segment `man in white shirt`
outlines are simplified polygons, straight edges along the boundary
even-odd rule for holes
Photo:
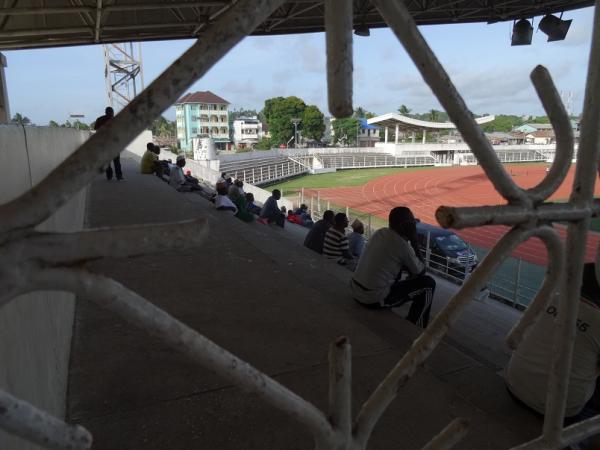
[[[425,266],[418,256],[418,248],[416,228],[416,222],[410,209],[405,207],[396,207],[389,212],[389,227],[376,231],[366,245],[350,283],[351,292],[355,300],[365,306],[373,308],[388,308],[400,306],[408,302],[412,302],[407,319],[424,329],[428,324],[431,305],[436,284],[433,278],[425,274]],[[404,271],[409,275],[403,278]]]
[[[576,334],[565,414],[565,424],[570,424],[600,413],[600,409],[596,406],[600,392],[595,394],[597,379],[600,374],[600,288],[596,279],[594,263],[587,263],[584,268]],[[540,414],[545,412],[548,376],[554,351],[553,344],[556,331],[555,318],[558,312],[556,302],[550,302],[543,313],[512,356],[507,369],[506,382],[510,393],[526,406]]]

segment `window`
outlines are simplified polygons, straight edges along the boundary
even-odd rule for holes
[[[192,128],[192,134],[196,134],[198,133],[198,129],[196,128]]]

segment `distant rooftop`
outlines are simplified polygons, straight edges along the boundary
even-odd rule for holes
[[[7,1],[5,7],[0,8],[0,50],[67,46],[122,42],[197,38],[207,28],[234,5],[235,1],[193,0],[180,0],[176,2],[167,2],[160,0],[117,0],[105,2],[94,0],[54,0],[40,3],[33,0]],[[476,22],[490,23],[531,17],[577,9],[594,5],[593,0],[523,0],[519,1],[437,0],[404,2],[418,25],[449,24]],[[253,35],[293,34],[324,31],[324,6],[322,0],[289,0],[277,9],[254,31]],[[371,28],[388,27],[377,10],[368,0],[354,0],[354,25]]]
[[[194,103],[199,103],[222,104],[231,104],[228,101],[218,96],[210,91],[196,91],[198,92],[190,93],[186,94],[178,100],[175,104]]]
[[[434,122],[417,119],[396,113],[388,113],[383,115],[377,116],[367,120],[370,125],[377,125],[381,127],[388,127],[393,128],[397,125],[400,131],[407,131],[426,130],[431,131],[452,129],[456,129],[456,125],[451,122]],[[491,115],[474,119],[478,124],[482,124],[490,122],[494,120],[496,116]]]

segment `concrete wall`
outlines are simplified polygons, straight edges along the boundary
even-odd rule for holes
[[[51,292],[40,292],[18,297],[0,309],[0,388],[5,390],[59,417],[65,417],[67,377],[74,309],[74,299],[71,294]],[[0,167],[4,168],[0,182],[0,204],[13,199],[36,184],[89,137],[89,133],[72,129],[40,127],[23,127],[16,125],[0,125]],[[70,231],[80,230],[83,224],[86,188],[38,228],[43,230]],[[27,450],[40,448],[0,431],[0,450]]]

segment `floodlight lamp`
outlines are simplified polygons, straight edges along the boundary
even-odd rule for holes
[[[511,46],[524,45],[530,45],[532,40],[533,28],[530,22],[526,19],[522,19],[517,21],[513,27],[511,42]]]
[[[362,25],[358,25],[355,27],[354,34],[358,36],[365,37],[366,37],[370,36],[370,30],[368,26],[364,24]]]
[[[539,29],[548,36],[548,42],[555,41],[564,40],[567,34],[571,24],[572,20],[563,20],[553,15],[547,15],[542,18],[539,24]]]

